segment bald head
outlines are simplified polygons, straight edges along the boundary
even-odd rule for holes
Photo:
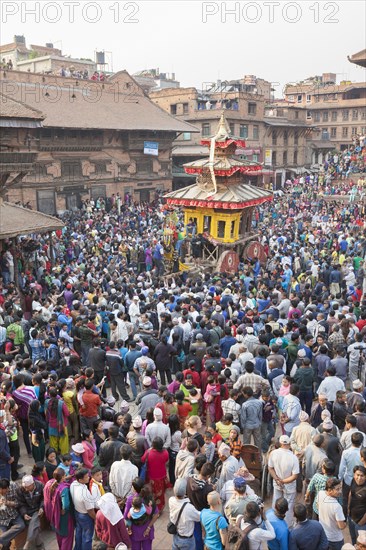
[[[210,506],[211,507],[215,507],[219,505],[220,503],[220,496],[218,492],[216,491],[211,491],[207,496],[207,501]]]

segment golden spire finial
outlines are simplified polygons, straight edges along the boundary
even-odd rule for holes
[[[225,111],[222,111],[222,112],[218,126],[215,137],[216,141],[223,141],[231,137],[230,129],[225,116]]]

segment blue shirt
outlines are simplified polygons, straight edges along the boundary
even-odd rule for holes
[[[264,311],[269,305],[270,303],[270,299],[259,299],[258,297],[257,301],[258,307],[258,312],[260,313]]]
[[[289,530],[286,521],[277,517],[273,509],[269,509],[266,513],[267,518],[273,527],[276,535],[276,538],[267,542],[269,550],[288,550]]]
[[[220,349],[222,357],[227,358],[228,358],[230,348],[237,343],[237,339],[231,336],[226,336],[220,340]]]
[[[228,527],[228,523],[222,514],[218,512],[207,509],[203,509],[200,516],[200,520],[205,530],[206,535],[204,539],[205,546],[211,550],[223,550],[223,546],[221,542],[221,537],[219,531]]]

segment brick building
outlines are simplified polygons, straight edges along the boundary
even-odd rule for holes
[[[236,150],[236,156],[241,160],[248,160],[265,164],[264,177],[259,181],[257,177],[251,183],[272,183],[278,187],[284,182],[285,178],[295,174],[304,169],[306,162],[305,146],[307,132],[305,114],[300,108],[289,106],[285,108],[268,109],[267,105],[270,100],[270,89],[265,81],[260,80],[254,88],[254,77],[249,81],[247,77],[240,81],[232,81],[214,86],[205,92],[200,92],[195,88],[166,89],[158,91],[151,91],[149,95],[152,100],[169,113],[194,125],[200,130],[199,134],[184,132],[176,139],[172,155],[173,190],[195,182],[194,178],[184,172],[183,163],[191,162],[208,154],[208,150],[200,145],[200,140],[213,135],[223,110],[232,135],[246,140],[246,148]]]
[[[271,169],[273,172],[272,180],[277,190],[285,181],[295,175],[303,173],[310,165],[311,160],[308,154],[307,138],[311,135],[312,128],[307,125],[306,114],[302,109],[279,102],[265,106],[264,120],[265,130],[263,141],[265,149],[264,166]]]
[[[305,82],[293,85],[287,85],[285,89],[285,98],[288,103],[302,109],[305,114],[307,125],[313,127],[313,132],[309,136],[308,143],[312,165],[321,164],[329,151],[334,149],[342,150],[348,147],[354,134],[366,134],[366,82],[353,83],[349,82],[342,82],[336,85],[336,74],[328,73]]]
[[[4,125],[0,145],[8,151],[15,151],[26,147],[29,152],[38,153],[34,169],[25,176],[22,183],[8,190],[7,201],[28,203],[34,208],[50,214],[79,207],[82,199],[89,197],[108,196],[118,192],[123,196],[128,192],[136,200],[146,201],[151,199],[157,190],[166,191],[171,189],[171,152],[173,140],[182,132],[196,132],[194,127],[169,115],[149,100],[130,75],[124,71],[117,73],[106,82],[95,82],[12,71],[2,71],[0,80],[1,101],[3,105],[11,102],[23,109],[37,110],[42,116],[41,128],[23,127],[21,123]]]

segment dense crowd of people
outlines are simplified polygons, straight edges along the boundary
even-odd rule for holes
[[[315,550],[366,549],[366,402],[365,379],[366,331],[366,244],[363,206],[358,203],[343,205],[318,198],[316,185],[304,180],[288,187],[281,197],[257,210],[252,223],[268,259],[263,265],[257,258],[242,258],[237,274],[215,273],[204,269],[168,276],[164,259],[164,223],[167,208],[159,197],[151,204],[133,204],[128,196],[86,202],[80,211],[65,214],[65,229],[55,232],[51,241],[40,235],[19,240],[18,252],[10,245],[4,247],[0,257],[0,548],[9,549],[11,541],[24,532],[26,548],[44,548],[42,530],[48,525],[54,530],[60,550],[118,549],[147,550],[154,548],[155,523],[164,512],[173,550],[262,550]],[[271,508],[263,503],[247,450],[251,443],[258,469],[265,465],[271,480],[273,495]],[[26,473],[18,462],[27,456],[35,463]],[[184,235],[184,226],[178,213],[177,233]],[[187,232],[196,235],[193,221]],[[352,542],[344,544],[346,532]]]

